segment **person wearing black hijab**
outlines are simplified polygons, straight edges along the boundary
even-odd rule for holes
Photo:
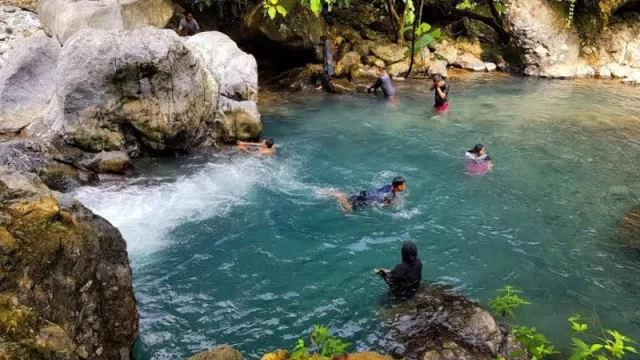
[[[401,252],[402,258],[402,263],[397,265],[393,270],[379,269],[374,270],[389,286],[391,293],[397,297],[408,298],[412,296],[419,288],[422,275],[422,264],[418,256],[418,251],[416,246],[412,241],[407,241],[403,244]]]

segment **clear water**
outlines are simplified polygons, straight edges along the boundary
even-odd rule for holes
[[[640,204],[640,93],[637,88],[594,82],[556,82],[486,75],[471,76],[452,81],[452,108],[447,116],[434,118],[430,108],[432,96],[421,83],[400,83],[401,101],[398,107],[368,96],[282,95],[278,105],[263,108],[266,135],[276,138],[279,154],[273,159],[246,158],[231,151],[211,155],[146,162],[140,178],[126,185],[82,189],[76,194],[84,203],[119,227],[128,243],[141,319],[141,337],[135,351],[136,359],[177,359],[222,343],[234,344],[250,359],[277,348],[289,347],[314,324],[325,324],[355,344],[354,349],[380,349],[383,331],[377,311],[384,286],[372,272],[373,267],[391,267],[400,259],[399,245],[408,238],[417,242],[424,265],[424,280],[447,283],[483,303],[507,283],[522,289],[533,304],[519,312],[518,322],[536,326],[558,343],[567,345],[567,317],[577,311],[596,313],[604,324],[640,340],[640,254],[621,245],[615,238],[616,223],[629,207]],[[331,199],[315,195],[315,189],[330,187],[352,192],[385,184],[397,173],[408,178],[408,190],[394,209],[372,209],[345,216]],[[482,178],[465,174],[461,154],[478,142],[485,143],[495,162],[494,172]]]

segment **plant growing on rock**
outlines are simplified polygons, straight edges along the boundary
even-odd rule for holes
[[[315,325],[313,331],[310,336],[310,344],[315,352],[310,355],[309,350],[303,339],[298,339],[297,344],[292,351],[290,355],[290,360],[303,360],[311,358],[319,360],[330,360],[342,355],[351,344],[347,343],[330,333],[329,329],[323,326]]]
[[[515,316],[514,314],[514,310],[522,305],[531,304],[519,296],[520,291],[513,287],[508,285],[504,288],[497,291],[500,295],[490,301],[489,305],[493,310],[495,316],[501,317],[505,317],[511,320],[513,320]]]

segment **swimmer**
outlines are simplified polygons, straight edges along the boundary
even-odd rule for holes
[[[374,269],[374,272],[382,277],[382,278],[388,285],[392,294],[401,298],[410,298],[419,288],[422,276],[422,263],[418,256],[418,250],[416,245],[410,241],[405,241],[401,249],[402,263],[397,265],[393,270],[385,269]]]
[[[383,207],[389,206],[396,197],[396,193],[403,192],[406,188],[406,180],[402,177],[398,176],[393,179],[391,185],[387,185],[375,190],[363,191],[357,194],[351,195],[341,192],[332,192],[330,195],[335,198],[339,205],[341,205],[346,212],[351,212],[359,208],[377,204]]]
[[[237,145],[238,149],[251,155],[275,155],[276,151],[276,147],[274,145],[274,141],[271,137],[259,143],[250,143],[239,141],[237,141]],[[254,150],[247,149],[247,147],[259,147]]]
[[[430,88],[430,91],[435,90],[435,101],[433,106],[436,110],[436,111],[441,113],[447,111],[449,106],[449,100],[448,95],[449,89],[449,85],[443,78],[440,74],[436,74],[432,77],[433,82]]]
[[[478,174],[483,174],[492,170],[492,160],[490,156],[486,153],[486,147],[482,144],[478,144],[472,149],[467,151],[465,155],[467,171],[471,173]]]
[[[367,92],[376,92],[378,88],[381,88],[384,96],[388,98],[393,102],[395,101],[396,90],[393,86],[391,79],[387,73],[381,67],[376,67],[376,74],[378,78],[374,84],[368,88],[367,87]]]

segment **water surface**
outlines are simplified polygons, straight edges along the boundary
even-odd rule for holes
[[[273,159],[247,158],[232,151],[142,163],[141,178],[124,185],[80,189],[77,195],[82,201],[120,229],[128,243],[141,319],[141,338],[135,352],[136,359],[178,359],[221,343],[235,344],[249,359],[276,348],[289,347],[314,324],[328,324],[334,332],[354,343],[353,350],[382,349],[384,332],[377,311],[385,286],[372,272],[373,267],[391,267],[399,260],[401,243],[410,238],[418,244],[424,265],[423,279],[449,284],[485,305],[496,289],[508,284],[521,288],[533,304],[519,311],[518,322],[537,327],[561,345],[567,343],[567,317],[577,311],[596,313],[604,324],[640,340],[640,255],[619,243],[615,236],[617,221],[629,207],[640,204],[640,94],[637,89],[612,83],[547,81],[475,74],[451,83],[452,106],[447,116],[432,116],[432,96],[422,83],[399,83],[401,102],[396,106],[370,96],[282,95],[279,104],[262,108],[266,135],[276,138],[279,154]],[[356,191],[386,184],[396,174],[408,178],[408,190],[393,209],[372,209],[345,216],[331,199],[315,195],[315,189],[328,188]],[[495,161],[494,172],[482,178],[465,174],[461,154],[478,142],[485,144]]]

